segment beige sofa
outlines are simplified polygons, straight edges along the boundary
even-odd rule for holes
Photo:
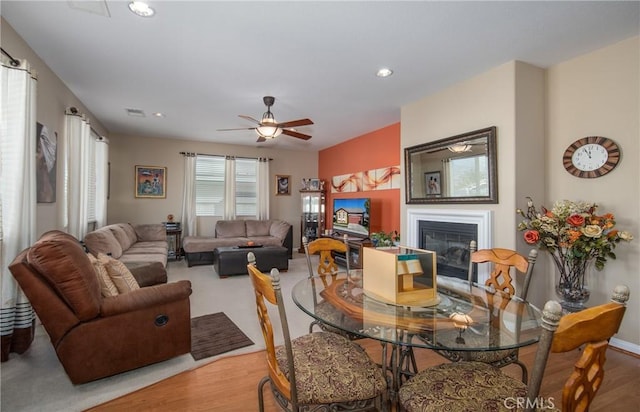
[[[258,245],[269,246],[282,246],[287,248],[288,258],[292,258],[293,239],[292,234],[292,226],[287,222],[280,220],[220,220],[216,222],[214,237],[196,236],[188,236],[183,239],[183,246],[188,266],[213,264],[214,249],[221,247],[228,247],[244,245],[251,241]]]
[[[141,287],[167,282],[167,274],[166,270],[168,251],[168,243],[164,224],[140,224],[118,223],[105,226],[86,235],[83,241],[87,250],[95,256],[99,253],[103,253],[121,261],[129,268]]]

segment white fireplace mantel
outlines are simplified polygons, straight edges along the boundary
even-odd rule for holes
[[[407,246],[418,248],[420,242],[418,229],[420,221],[428,221],[472,224],[477,225],[477,235],[478,233],[477,245],[478,249],[487,249],[492,248],[492,212],[489,210],[471,210],[449,209],[407,209]],[[478,283],[482,283],[489,277],[488,268],[479,267],[478,278]]]

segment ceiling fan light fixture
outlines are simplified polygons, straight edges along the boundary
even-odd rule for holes
[[[391,76],[393,74],[393,70],[392,70],[389,68],[383,67],[385,68],[381,68],[377,71],[376,76],[379,77],[383,78]]]
[[[255,130],[258,135],[259,136],[268,139],[272,139],[278,136],[282,133],[282,128],[275,126],[265,125],[264,125],[257,127]]]
[[[448,146],[448,150],[454,153],[462,153],[471,151],[472,146],[470,144],[462,143],[455,143],[455,144]]]

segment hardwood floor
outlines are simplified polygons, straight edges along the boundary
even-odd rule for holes
[[[257,384],[266,373],[266,364],[264,351],[224,358],[193,370],[184,372],[148,387],[88,410],[94,412],[130,410],[143,411],[215,411],[236,412],[258,411]],[[638,411],[640,403],[640,358],[610,348],[607,353],[604,382],[590,410],[592,412],[625,412]],[[563,383],[570,373],[579,354],[575,351],[563,354],[551,354],[547,366],[541,390],[541,396],[554,398],[559,403]],[[415,353],[420,370],[446,361],[430,350],[419,349]],[[379,342],[366,339],[359,342],[375,360],[381,357],[381,347]],[[535,355],[536,345],[521,349],[520,356],[530,369]],[[269,412],[281,411],[267,386],[265,390],[265,410]],[[504,368],[505,372],[517,378],[521,377],[518,365],[511,365]]]

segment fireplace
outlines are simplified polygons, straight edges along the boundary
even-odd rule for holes
[[[485,210],[431,209],[407,209],[407,246],[436,251],[438,262],[438,275],[451,276],[467,279],[469,262],[468,249],[471,240],[476,240],[478,249],[487,249],[492,247],[491,218],[491,211]],[[490,276],[486,265],[481,265],[478,269],[475,280],[482,283]]]
[[[419,221],[418,225],[419,237],[419,248],[436,252],[437,260],[437,274],[440,276],[456,277],[462,279],[467,279],[468,275],[470,255],[469,246],[472,240],[477,241],[477,225],[470,223],[440,222],[434,221]],[[473,281],[477,281],[477,271],[473,277]]]

